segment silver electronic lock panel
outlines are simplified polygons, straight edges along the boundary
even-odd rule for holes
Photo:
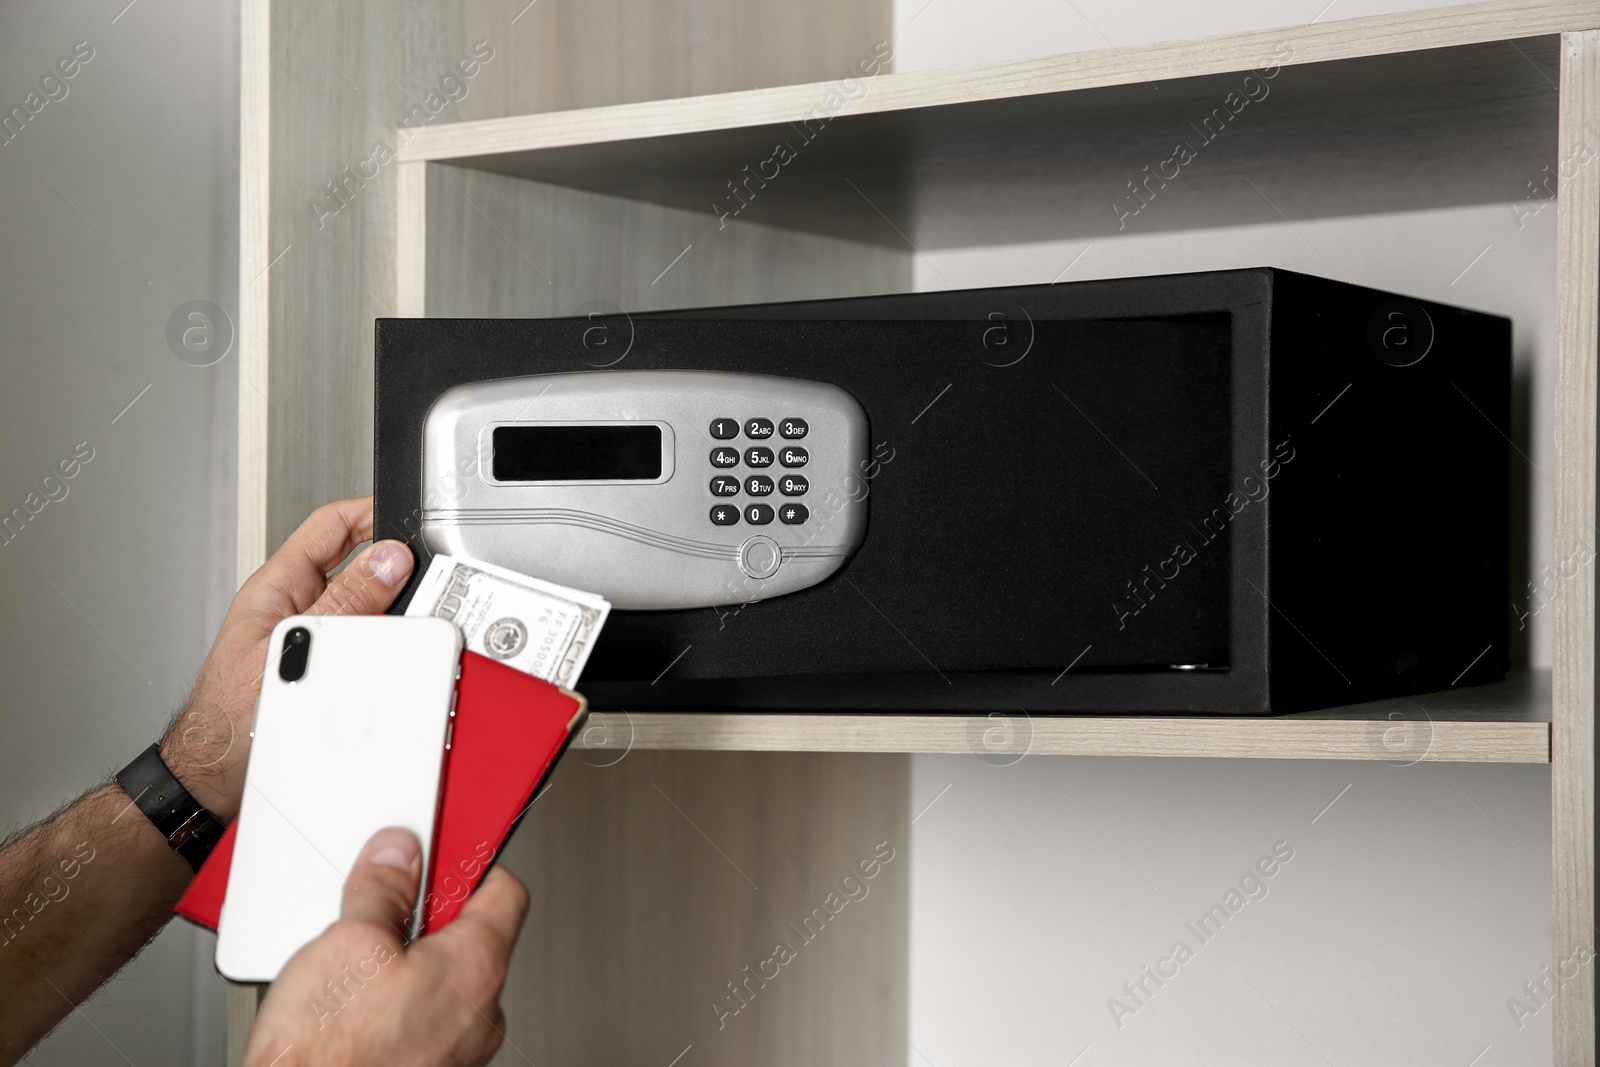
[[[682,609],[753,601],[802,590],[833,574],[861,543],[866,527],[867,418],[861,404],[837,385],[774,376],[697,371],[643,370],[545,374],[454,386],[439,397],[427,415],[423,437],[423,539],[432,552],[467,555],[605,596],[619,609]]]

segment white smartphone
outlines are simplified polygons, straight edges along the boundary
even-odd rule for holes
[[[421,841],[424,864],[420,884],[425,887],[462,644],[459,630],[444,618],[380,616],[293,616],[278,623],[271,637],[257,708],[227,890],[219,921],[215,963],[223,977],[240,982],[272,982],[292,955],[339,917],[343,886],[363,845],[374,832],[389,825],[410,828]],[[422,893],[409,931],[414,937],[421,919]]]

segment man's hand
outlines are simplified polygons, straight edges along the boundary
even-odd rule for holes
[[[237,816],[252,725],[270,634],[280,620],[294,614],[374,614],[388,609],[409,577],[414,563],[409,549],[399,541],[383,541],[373,545],[331,579],[327,576],[356,546],[373,535],[373,506],[371,497],[334,502],[317,509],[240,589],[234,598],[187,703],[161,741],[162,757],[189,793],[226,823]]]
[[[192,873],[119,785],[108,782],[0,848],[0,898],[9,910],[0,937],[0,1067],[11,1065],[164,926]],[[162,757],[192,794],[225,822],[237,814],[254,711],[270,633],[279,620],[294,613],[377,613],[391,605],[414,566],[409,550],[398,541],[379,542],[330,580],[326,575],[374,532],[371,498],[340,501],[317,510],[238,592],[203,667],[188,704],[162,740]]]
[[[290,960],[266,996],[251,1031],[245,1057],[246,1067],[369,1067],[478,1067],[487,1063],[503,1039],[504,1017],[498,1003],[509,959],[528,908],[527,890],[514,876],[495,865],[449,927],[404,947],[401,936],[414,911],[421,863],[417,839],[408,831],[392,827],[373,835],[355,864],[344,891],[341,918]]]

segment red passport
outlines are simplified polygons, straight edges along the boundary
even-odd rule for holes
[[[470,651],[463,653],[453,730],[446,756],[433,855],[424,904],[423,933],[437,931],[454,919],[537,794],[586,712],[584,697]],[[236,826],[230,825],[175,907],[177,914],[215,931],[227,887]]]

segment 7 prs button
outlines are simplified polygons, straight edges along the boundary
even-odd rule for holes
[[[711,480],[709,488],[712,495],[719,497],[725,497],[737,495],[740,488],[740,484],[737,478],[726,476],[716,476]]]
[[[753,468],[764,468],[772,465],[774,458],[772,450],[764,447],[757,446],[746,449],[744,455],[745,464]]]
[[[783,466],[792,468],[805,466],[809,459],[807,450],[797,446],[787,446],[780,450],[780,460]]]
[[[736,466],[739,461],[739,454],[737,450],[726,447],[713,448],[710,454],[710,462],[714,467],[725,468]]]

